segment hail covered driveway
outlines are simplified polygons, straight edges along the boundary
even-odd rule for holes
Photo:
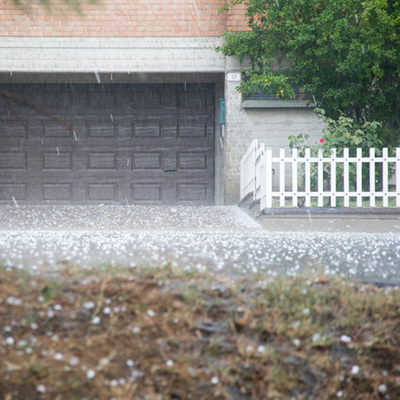
[[[134,268],[142,266],[162,266],[168,264],[178,267],[234,276],[258,273],[265,276],[288,275],[292,276],[310,271],[322,271],[330,275],[365,281],[400,283],[400,235],[396,233],[322,232],[288,231],[266,231],[237,207],[167,207],[145,206],[118,207],[114,206],[97,206],[11,207],[7,206],[0,209],[0,261],[3,265],[41,270],[45,268],[53,270],[62,265],[77,265],[92,269],[105,264],[128,266]]]

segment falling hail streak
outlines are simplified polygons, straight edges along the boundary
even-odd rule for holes
[[[317,105],[316,100],[314,95],[312,95],[315,107]]]
[[[58,156],[59,154],[60,156],[59,147],[56,147],[57,152]]]
[[[98,84],[102,83],[101,82],[100,77],[98,72],[94,72],[94,74],[96,78]]]
[[[12,196],[12,199],[14,204],[16,208],[19,208],[19,206],[15,198]]]
[[[73,133],[75,141],[78,141],[78,139],[75,131],[73,131]]]
[[[110,115],[111,122],[113,122],[113,116],[111,112]]]

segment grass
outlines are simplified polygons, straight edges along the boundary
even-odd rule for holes
[[[393,399],[400,398],[400,290],[330,279],[317,275],[293,278],[272,278],[252,277],[232,279],[198,274],[168,267],[139,270],[130,268],[102,268],[95,272],[65,265],[56,275],[28,273],[11,267],[0,268],[0,391],[3,399],[116,399],[120,400],[205,399]]]

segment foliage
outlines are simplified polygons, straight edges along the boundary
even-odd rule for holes
[[[249,30],[244,32],[226,32],[224,36],[226,44],[217,50],[228,56],[236,56],[241,63],[248,59],[251,65],[250,76],[259,75],[256,81],[268,83],[262,86],[272,94],[277,94],[284,98],[289,98],[293,95],[287,87],[287,82],[291,80],[299,87],[303,87],[312,93],[319,105],[325,109],[328,116],[335,119],[341,117],[339,110],[346,116],[361,123],[367,121],[379,121],[385,124],[389,122],[399,114],[400,96],[400,7],[400,0],[232,0],[223,7],[225,11],[239,3],[245,4]],[[259,89],[251,81],[240,86],[240,90],[246,93]]]
[[[343,156],[343,149],[348,147],[350,156],[356,156],[356,148],[362,148],[362,156],[369,157],[369,148],[375,148],[375,152],[376,156],[381,156],[385,141],[385,131],[379,122],[364,122],[361,126],[353,119],[341,114],[339,118],[335,120],[326,116],[325,111],[317,108],[315,111],[320,119],[322,119],[326,126],[323,131],[323,136],[319,141],[314,144],[310,143],[310,138],[308,134],[302,133],[297,136],[289,136],[289,145],[291,149],[298,148],[300,156],[304,157],[306,147],[311,149],[310,153],[312,157],[317,157],[319,150],[322,148],[324,157],[328,157],[332,154],[332,149],[336,149],[338,157]],[[337,164],[337,188],[343,188],[343,164]],[[353,190],[356,180],[356,166],[352,163],[349,169],[350,186],[353,185]],[[369,165],[363,165],[363,178],[364,188],[368,187],[369,183]],[[317,185],[317,168],[312,164],[311,177],[312,188],[315,189]],[[324,163],[324,173],[325,183],[329,188],[330,182],[330,166]],[[378,185],[382,183],[382,171],[377,168],[375,177]],[[395,150],[390,149],[391,153]]]

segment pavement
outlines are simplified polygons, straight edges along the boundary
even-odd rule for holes
[[[265,230],[273,232],[283,232],[287,231],[296,232],[320,232],[365,233],[400,234],[400,215],[396,214],[391,215],[383,214],[382,215],[376,214],[318,214],[298,214],[262,215],[255,219],[262,227]]]
[[[56,270],[62,266],[76,265],[93,271],[105,265],[126,266],[130,268],[169,266],[234,277],[255,274],[262,279],[280,275],[293,276],[311,272],[388,285],[400,284],[400,221],[396,215],[382,217],[366,215],[362,218],[358,216],[313,215],[309,213],[301,215],[265,215],[255,220],[237,206],[208,207],[118,206],[101,205],[97,206],[41,206],[0,207],[0,263],[5,267],[27,268],[31,271]]]

